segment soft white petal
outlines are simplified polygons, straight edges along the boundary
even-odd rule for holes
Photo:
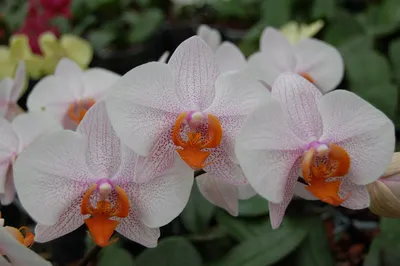
[[[10,122],[5,119],[1,117],[0,118],[0,137],[1,135],[0,142],[0,163],[10,159],[14,153],[18,151],[19,143],[18,135],[16,133],[13,129],[13,128]]]
[[[4,78],[0,83],[0,117],[5,117],[7,113],[8,109],[8,106],[10,102],[11,95],[11,91],[14,83],[12,79],[10,78]]]
[[[79,66],[79,65],[72,60],[68,58],[62,58],[58,63],[55,70],[54,76],[59,77],[67,85],[68,89],[76,98],[80,99],[83,95],[84,91],[83,76],[83,70]]]
[[[81,205],[81,197],[71,202],[70,206],[67,211],[63,212],[63,213],[59,218],[57,222],[53,225],[46,225],[38,223],[35,228],[35,241],[41,243],[50,241],[65,235],[72,232],[84,224],[84,219],[90,217],[87,215],[85,216],[81,214],[80,209]]]
[[[99,68],[92,68],[85,71],[82,76],[84,87],[83,98],[91,98],[97,101],[102,99],[110,89],[111,86],[121,78],[121,76],[115,73],[105,69]]]
[[[249,199],[256,195],[257,193],[251,185],[247,184],[243,185],[241,185],[237,186],[238,192],[238,196],[240,200],[244,200]]]
[[[293,193],[297,182],[299,170],[301,162],[301,159],[299,159],[294,163],[292,168],[288,174],[288,178],[285,187],[283,199],[280,203],[277,204],[273,202],[269,201],[269,213],[271,221],[272,228],[275,229],[279,227],[282,221],[287,208],[293,197]]]
[[[348,179],[350,178],[344,178],[341,184],[339,194],[341,198],[344,198],[350,194],[349,198],[342,203],[341,206],[351,209],[358,210],[368,208],[370,203],[370,199],[368,191],[366,186],[364,185],[357,185],[353,183]]]
[[[302,198],[308,200],[318,200],[310,191],[306,189],[306,185],[302,183],[298,182],[295,184],[294,191],[294,195]]]
[[[213,51],[216,51],[220,45],[221,43],[221,35],[218,30],[212,28],[206,25],[203,24],[199,26],[197,30],[197,35],[205,41],[210,47]]]
[[[8,121],[13,121],[14,118],[19,115],[26,112],[16,103],[11,103],[8,105],[8,109],[6,114],[5,117]]]
[[[197,184],[202,195],[209,201],[213,204],[219,207],[225,209],[229,213],[234,216],[238,216],[238,190],[237,186],[231,184],[217,177],[210,173],[207,173],[196,177]]]
[[[351,181],[359,185],[365,185],[379,178],[384,172],[390,164],[395,145],[394,125],[383,113],[358,96],[350,92],[339,90],[327,94],[322,97],[318,104],[319,111],[323,120],[324,130],[321,140],[326,140],[331,141],[342,147],[349,153],[351,161],[351,165],[348,177]]]
[[[297,60],[296,68],[296,72],[301,73],[306,73],[311,76],[315,85],[324,93],[334,89],[338,86],[342,79],[344,74],[344,64],[343,59],[338,50],[334,47],[324,42],[314,39],[305,39],[294,47]]]
[[[236,155],[248,181],[255,190],[262,196],[273,202],[278,203],[283,200],[284,192],[286,183],[294,163],[303,153],[303,148],[306,143],[296,136],[285,121],[286,118],[280,105],[275,99],[269,102],[259,106],[248,118],[242,128],[236,141]]]
[[[176,93],[182,105],[184,105],[187,110],[203,110],[209,107],[214,98],[214,84],[220,72],[216,61],[214,53],[206,43],[200,38],[196,36],[193,36],[180,44],[172,55],[168,63],[169,66],[173,69],[176,85]]]
[[[18,136],[20,140],[20,144],[19,151],[21,151],[32,143],[36,139],[46,134],[62,130],[62,126],[56,119],[46,112],[31,112],[18,115],[12,122],[12,126],[14,130]]]
[[[14,201],[16,192],[15,189],[13,177],[13,172],[11,168],[7,173],[6,176],[4,187],[4,193],[0,195],[0,201],[3,206],[11,204]]]
[[[193,183],[193,170],[189,167],[179,158],[177,158],[173,167],[168,170],[162,175],[154,179],[148,183],[138,184],[133,185],[135,190],[128,194],[137,210],[138,218],[148,227],[154,228],[166,225],[180,214],[186,205],[188,201]]]
[[[281,70],[276,68],[272,61],[270,61],[267,55],[261,52],[256,52],[249,57],[247,67],[245,70],[246,72],[256,79],[262,81],[270,87],[276,79],[282,72]],[[284,71],[290,71],[289,69]]]
[[[161,56],[158,61],[159,62],[163,63],[167,63],[167,61],[170,55],[170,52],[169,51],[165,51]]]
[[[117,137],[108,117],[105,104],[103,101],[97,103],[89,109],[77,129],[77,132],[81,134],[87,138],[86,162],[92,174],[101,178],[110,178],[114,176],[120,168],[121,162],[121,144],[119,138]]]
[[[14,79],[14,81],[11,92],[10,97],[10,101],[14,103],[16,103],[21,95],[21,94],[24,84],[26,77],[25,65],[23,61],[21,61],[18,65]]]
[[[45,260],[33,251],[26,247],[20,243],[3,228],[5,227],[0,227],[0,253],[7,256],[11,262],[11,264],[4,264],[6,260],[0,260],[0,265],[5,266],[5,265],[22,266],[51,266],[51,263]]]
[[[219,48],[217,49],[215,53],[216,59],[220,69],[220,72],[223,73],[230,71],[240,71],[245,69],[246,68],[247,62],[245,57],[239,48],[234,44],[230,42],[223,42]]]
[[[86,191],[92,184],[93,177],[90,172],[86,164],[85,157],[87,146],[87,141],[85,137],[77,133],[70,131],[60,131],[46,136],[46,138],[40,138],[34,142],[25,150],[19,156],[14,166],[14,180],[19,197],[23,206],[32,217],[34,219],[40,223],[50,225],[56,224],[60,216],[70,208],[72,203]]]
[[[107,111],[112,124],[118,136],[122,142],[141,155],[148,156],[163,133],[172,127],[177,117],[183,110],[174,90],[174,80],[172,71],[168,65],[157,62],[152,62],[137,67],[126,74],[115,84],[111,88],[112,92],[106,99]]]
[[[287,115],[289,125],[292,129],[294,133],[306,142],[310,142],[315,140],[321,136],[322,132],[322,123],[321,118],[318,112],[317,102],[323,96],[317,88],[304,78],[296,74],[288,73],[283,74],[277,79],[272,88],[272,97],[278,99]]]

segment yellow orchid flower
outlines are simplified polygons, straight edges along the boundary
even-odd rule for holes
[[[21,60],[25,62],[28,74],[31,78],[37,79],[41,77],[42,73],[42,66],[43,60],[41,56],[33,54],[30,48],[29,43],[27,36],[21,34],[17,34],[11,37],[9,47],[5,46],[0,46],[0,79],[7,77],[12,77],[16,69],[18,64]]]
[[[324,23],[322,20],[318,20],[310,24],[299,24],[298,22],[294,21],[290,21],[283,26],[281,27],[280,31],[286,36],[290,43],[295,44],[306,38],[310,38],[314,36],[321,30],[324,25]]]
[[[58,41],[57,37],[53,33],[49,32],[45,32],[39,36],[39,45],[42,52],[44,56],[44,70],[46,74],[50,74],[54,73],[55,68],[61,58],[69,58],[77,63],[82,69],[86,69],[91,61],[93,56],[93,51],[92,47],[90,43],[79,37],[74,35],[68,34],[63,35]]]

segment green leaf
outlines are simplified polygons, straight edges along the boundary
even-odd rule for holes
[[[217,213],[217,221],[221,227],[225,229],[232,237],[239,241],[243,241],[251,239],[258,236],[267,234],[273,230],[270,224],[270,220],[266,218],[264,219],[259,219],[255,220],[236,218],[231,216],[222,210]],[[283,227],[285,226],[285,222],[282,226]]]
[[[147,40],[159,27],[164,18],[163,12],[161,10],[153,8],[154,9],[149,9],[144,12],[140,14],[139,18],[135,26],[131,31],[128,37],[130,43],[141,43]]]
[[[337,1],[335,0],[314,0],[312,11],[312,15],[313,19],[326,18],[332,18],[335,14],[337,10]]]
[[[364,260],[363,266],[375,266],[384,265],[382,262],[383,258],[382,257],[382,241],[380,237],[378,235],[372,242],[369,248],[369,251],[367,255]]]
[[[338,48],[342,56],[342,57],[346,58],[353,55],[355,53],[359,52],[360,50],[364,50],[369,51],[374,48],[373,47],[373,41],[372,37],[364,35],[353,37],[352,37],[342,43]]]
[[[280,227],[280,228],[247,240],[242,242],[231,250],[227,256],[220,261],[217,265],[226,266],[224,265],[235,266],[269,266],[279,261],[288,255],[298,247],[304,239],[307,233],[302,229],[298,227]]]
[[[328,25],[325,30],[324,40],[329,43],[335,46],[339,46],[350,39],[361,35],[365,35],[365,32],[363,28],[356,19],[352,15],[344,11],[342,11],[337,13],[337,14]]]
[[[393,76],[397,84],[400,85],[400,38],[398,38],[394,40],[389,44],[389,57],[391,62],[393,66]]]
[[[242,216],[259,216],[263,215],[268,214],[269,211],[268,206],[268,201],[257,194],[256,196],[246,200],[240,200],[239,203],[239,215]]]
[[[216,209],[216,207],[203,197],[199,190],[196,181],[192,188],[191,194],[188,202],[185,208],[181,214],[180,218],[186,229],[192,232],[197,233],[201,233],[205,231],[208,227]]]
[[[52,19],[51,18],[50,24],[56,26],[56,28],[60,30],[61,34],[71,33],[71,27],[69,19],[63,16],[58,16]]]
[[[381,218],[380,223],[380,229],[381,231],[378,237],[379,238],[378,243],[381,247],[381,252],[383,264],[381,265],[390,266],[397,266],[400,259],[400,252],[399,254],[400,246],[400,219],[385,218]]]
[[[126,250],[119,246],[118,243],[115,243],[102,249],[99,254],[98,259],[97,265],[100,266],[111,266],[109,265],[118,266],[133,266],[135,265],[134,260],[130,253]]]
[[[83,20],[78,23],[72,31],[74,35],[80,36],[84,35],[84,34],[87,30],[90,27],[94,24],[96,23],[96,17],[93,15],[88,15],[90,16],[86,16]]]
[[[83,18],[90,13],[89,11],[89,7],[87,6],[87,2],[90,2],[86,0],[75,0],[71,2],[71,12],[74,18]],[[96,2],[95,0],[94,2]]]
[[[148,249],[144,251],[138,256],[136,260],[136,264],[142,266],[189,266],[202,266],[202,258],[193,246],[189,241],[182,237],[171,237],[166,239],[161,240],[156,248]]]
[[[328,240],[326,232],[324,228],[322,220],[316,216],[312,216],[314,217],[301,218],[301,222],[302,226],[307,232],[307,237],[302,243],[296,255],[296,266],[334,266],[335,262],[330,249]]]
[[[280,27],[286,23],[290,20],[291,16],[292,1],[290,0],[278,0],[280,1],[272,0],[264,0],[262,3],[262,10],[261,8],[262,16],[262,20],[268,24],[270,26],[276,27]]]
[[[93,46],[95,51],[99,52],[100,51],[108,46],[112,43],[115,38],[115,33],[109,30],[95,30],[90,32],[89,31],[88,38],[89,40]]]
[[[136,0],[136,4],[141,7],[144,8],[144,7],[148,7],[150,5],[151,1],[152,0]]]

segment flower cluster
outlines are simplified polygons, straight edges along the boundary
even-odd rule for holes
[[[85,224],[97,246],[106,246],[116,241],[111,239],[115,231],[136,242],[148,247],[156,247],[160,228],[179,215],[187,203],[194,180],[206,199],[234,215],[238,215],[238,199],[246,199],[258,194],[269,201],[272,227],[279,227],[288,205],[294,196],[352,209],[369,207],[369,196],[366,185],[375,181],[384,173],[391,161],[395,143],[394,125],[383,113],[353,93],[342,90],[333,91],[341,81],[344,70],[342,57],[334,47],[312,38],[297,37],[297,42],[291,42],[279,31],[273,28],[266,28],[261,37],[260,50],[247,59],[233,43],[223,42],[215,30],[202,26],[197,35],[184,41],[167,60],[168,53],[157,62],[150,62],[134,68],[122,77],[104,69],[95,68],[84,71],[73,61],[65,58],[58,62],[54,75],[47,76],[35,86],[27,101],[29,113],[1,120],[0,167],[0,192],[3,196],[2,202],[9,203],[14,195],[13,181],[22,205],[37,223],[34,236],[37,242],[46,242],[66,234]],[[15,103],[21,86],[20,73],[25,70],[22,64],[14,81],[8,79],[1,82],[8,92],[0,100],[4,107],[4,116]],[[194,177],[194,171],[202,169],[207,173]]]

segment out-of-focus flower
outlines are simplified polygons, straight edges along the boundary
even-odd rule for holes
[[[57,65],[54,75],[47,76],[38,82],[28,97],[27,102],[28,109],[31,111],[44,111],[48,112],[59,120],[66,129],[75,129],[91,106],[102,99],[106,94],[110,86],[118,80],[120,76],[110,71],[99,68],[93,68],[83,71],[76,63],[69,59],[63,58]]]
[[[22,93],[23,88],[25,83],[26,76],[25,71],[25,64],[21,61],[17,69],[14,80],[8,77],[1,80],[0,85],[0,117],[4,117],[10,121],[19,114],[23,113],[23,110],[18,106],[17,102]]]
[[[46,32],[39,36],[39,45],[44,57],[44,62],[43,67],[45,74],[53,74],[58,63],[62,58],[68,58],[72,60],[80,66],[81,68],[86,69],[91,61],[93,56],[93,51],[92,47],[89,42],[77,36],[69,34],[65,34],[58,40],[54,34],[50,32]]]
[[[248,62],[250,68],[250,72],[258,79],[263,81],[270,86],[272,86],[276,78],[281,74],[285,72],[293,72],[301,75],[312,83],[324,93],[333,90],[339,84],[343,77],[344,71],[344,65],[343,60],[338,50],[332,46],[324,42],[314,39],[304,39],[294,46],[288,40],[282,33],[271,27],[267,27],[263,32],[260,41],[260,52],[257,52],[249,57]]]
[[[52,17],[59,16],[63,16],[69,18],[71,17],[70,6],[70,5],[72,1],[70,0],[40,0],[41,7],[44,9],[44,12],[49,13]]]
[[[286,209],[294,194],[303,195],[308,193],[307,199],[314,198],[335,206],[340,205],[354,210],[369,207],[369,197],[366,185],[376,180],[383,174],[390,162],[394,149],[395,140],[393,123],[380,111],[367,102],[351,92],[339,90],[323,95],[318,89],[305,79],[295,74],[290,73],[281,75],[273,85],[271,101],[260,105],[247,119],[236,141],[236,155],[249,182],[259,194],[269,200],[271,222],[274,229],[280,225]],[[296,185],[300,172],[307,185]]]
[[[43,113],[27,113],[25,114],[21,114],[14,119],[11,123],[5,119],[0,117],[0,133],[1,137],[0,142],[0,198],[1,204],[6,205],[11,204],[15,196],[15,191],[13,177],[13,166],[16,159],[20,153],[36,139],[50,132],[51,132],[63,129],[60,124],[50,116]]]
[[[247,68],[247,61],[245,57],[238,47],[234,44],[230,42],[225,41],[218,47],[215,53],[217,63],[219,67],[221,73],[225,73],[231,71],[245,71]]]
[[[32,53],[28,41],[28,39],[25,35],[17,34],[11,37],[9,47],[4,46],[0,46],[0,79],[7,77],[12,77],[12,76],[20,61],[24,61],[29,76],[36,79],[40,77],[42,73],[42,65],[43,61],[41,57]]]
[[[378,215],[393,218],[400,218],[400,153],[398,152],[393,154],[392,161],[389,167],[380,179],[375,182],[368,185],[368,190],[371,198],[370,207],[369,207],[372,212]]]
[[[197,36],[198,36],[204,40],[210,47],[214,52],[220,47],[222,39],[221,41],[221,35],[218,30],[212,28],[207,25],[206,25],[203,24],[199,26],[197,30]]]
[[[18,242],[27,247],[31,247],[33,245],[34,241],[34,237],[33,233],[30,232],[28,228],[24,226],[18,229],[14,227],[8,226],[4,226],[4,220],[1,216],[1,211],[0,213],[0,227],[4,228],[9,234],[15,238]]]
[[[305,39],[310,38],[314,36],[323,28],[324,24],[323,20],[318,20],[310,24],[305,24],[301,23],[301,24],[295,21],[289,21],[288,23],[281,27],[280,31],[281,31],[292,45],[294,45]]]
[[[181,44],[174,52],[167,64],[153,62],[137,67],[126,74],[110,89],[114,92],[106,98],[107,107],[111,122],[122,141],[136,152],[143,156],[152,156],[154,161],[159,161],[159,169],[168,169],[178,155],[190,166],[195,170],[203,168],[209,174],[204,177],[218,178],[235,185],[246,184],[246,180],[234,154],[234,141],[243,122],[252,109],[261,101],[266,101],[270,94],[261,84],[244,73],[237,72],[220,75],[219,69],[213,52],[210,48],[201,38],[194,36]],[[218,187],[209,186],[217,192]]]
[[[16,162],[14,169],[16,186],[22,205],[33,218],[39,223],[35,230],[36,242],[46,242],[71,232],[85,223],[95,243],[100,246],[106,246],[113,242],[110,238],[115,230],[131,240],[149,247],[156,247],[159,234],[159,227],[168,223],[180,213],[187,203],[193,181],[192,170],[181,161],[176,159],[173,167],[161,175],[151,176],[154,172],[146,170],[146,164],[152,162],[136,154],[130,149],[120,143],[108,119],[104,103],[99,102],[89,110],[76,132],[66,130],[52,134],[35,142],[20,155]],[[136,183],[139,179],[152,180],[144,184]]]
[[[8,261],[2,256],[0,256],[0,265],[5,266],[27,265],[32,266],[51,266],[52,264],[42,258],[37,254],[25,246],[33,240],[33,235],[28,231],[26,231],[25,238],[18,229],[11,227],[3,227],[4,220],[1,219],[0,234],[0,245],[1,255],[6,255],[9,261]],[[21,228],[22,230],[26,230],[25,228]]]

